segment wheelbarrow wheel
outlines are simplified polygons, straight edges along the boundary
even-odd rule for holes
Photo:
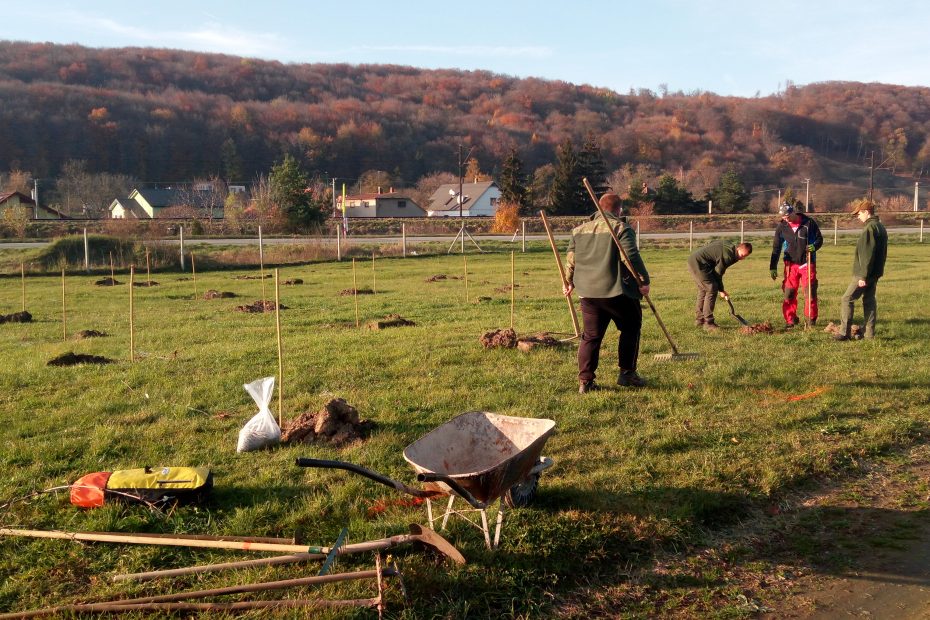
[[[513,486],[504,494],[503,498],[506,505],[510,508],[520,508],[528,506],[535,498],[537,491],[539,482],[540,474],[536,473],[529,476]]]

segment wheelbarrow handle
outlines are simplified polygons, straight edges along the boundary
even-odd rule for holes
[[[442,482],[451,488],[456,494],[460,496],[476,509],[485,509],[489,505],[476,499],[454,479],[444,474],[432,473],[421,473],[416,476],[419,482]]]
[[[309,458],[297,458],[295,464],[300,467],[310,467],[336,469],[341,469],[355,473],[405,493],[422,498],[429,498],[442,494],[439,492],[414,488],[376,472],[351,463],[340,461]]]

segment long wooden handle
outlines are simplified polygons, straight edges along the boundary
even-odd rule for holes
[[[633,276],[640,287],[644,286],[643,279],[633,266],[620,242],[618,237],[599,202],[586,176],[582,181],[597,209],[605,223],[615,244],[619,251],[623,262]],[[648,294],[644,294],[643,296],[655,317],[660,327],[667,339],[675,355],[679,353],[677,347]]]
[[[563,265],[550,228],[544,212],[540,209],[539,214],[541,218],[552,250],[556,261],[563,288],[568,284],[566,279]],[[570,312],[575,335],[576,337],[580,336],[580,331],[579,324],[575,308],[570,293],[566,297]]]

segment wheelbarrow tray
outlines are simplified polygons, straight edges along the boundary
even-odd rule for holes
[[[527,478],[533,468],[539,464],[542,450],[548,438],[555,431],[555,422],[551,420],[505,416],[482,411],[474,411],[461,414],[431,431],[404,449],[403,457],[420,474],[439,474],[452,479],[481,502],[489,503],[498,498],[513,486]],[[428,482],[427,486],[449,494],[455,492],[443,482]]]

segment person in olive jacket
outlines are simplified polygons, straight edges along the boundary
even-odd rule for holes
[[[864,338],[874,338],[877,315],[876,290],[878,280],[883,276],[887,253],[887,232],[874,212],[875,204],[867,199],[855,204],[853,210],[859,220],[865,224],[858,240],[853,260],[852,279],[841,301],[841,322],[839,332],[833,337],[839,341],[849,340],[851,336],[851,323],[854,311],[854,302],[861,297],[865,322],[864,329]]]
[[[751,254],[753,246],[749,243],[736,244],[722,240],[716,240],[693,252],[688,259],[688,265],[691,275],[697,286],[697,294],[695,310],[695,325],[711,332],[718,329],[714,319],[714,309],[718,293],[724,299],[730,298],[723,285],[723,275],[728,268]]]
[[[619,366],[618,385],[637,387],[645,385],[645,380],[636,373],[642,321],[641,297],[649,294],[649,275],[637,249],[635,232],[626,224],[622,214],[622,199],[615,193],[605,193],[599,202],[633,267],[642,279],[641,285],[623,262],[606,223],[599,213],[595,213],[589,220],[573,229],[567,256],[566,283],[562,292],[567,296],[575,289],[581,299],[581,306],[584,327],[578,354],[579,375],[579,393],[600,389],[595,382],[601,343],[611,322],[621,331],[618,348]]]
[[[807,291],[809,286],[810,295],[804,312],[811,325],[816,324],[818,313],[816,261],[816,254],[823,244],[823,238],[816,221],[802,213],[798,213],[793,205],[783,204],[778,211],[782,219],[776,228],[770,262],[770,275],[773,280],[777,279],[777,264],[780,253],[783,258],[784,269],[782,285],[784,296],[782,307],[783,317],[788,328],[794,327],[799,322],[797,310],[799,289]]]

